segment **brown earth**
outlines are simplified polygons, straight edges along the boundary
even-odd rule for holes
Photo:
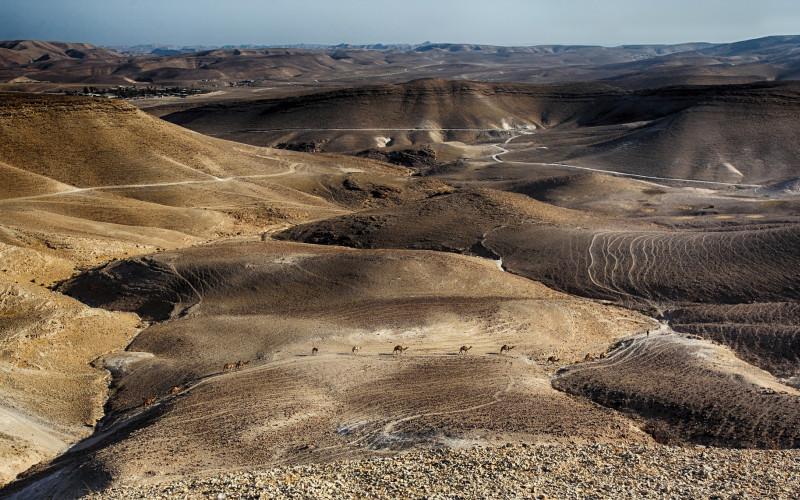
[[[122,55],[113,51],[85,43],[73,43],[52,41],[24,40],[0,41],[0,67],[23,66],[34,63],[42,63],[63,60],[78,60],[105,59],[122,57]]]
[[[765,448],[797,446],[797,381],[798,211],[794,162],[793,83],[626,93],[606,86],[568,85],[530,91],[558,93],[560,101],[517,100],[525,86],[425,81],[380,90],[399,114],[397,122],[484,127],[482,131],[407,131],[410,143],[429,144],[438,164],[410,169],[364,158],[277,150],[207,137],[156,119],[124,103],[80,98],[0,95],[0,168],[6,180],[0,188],[0,367],[1,414],[15,423],[0,438],[6,481],[36,461],[43,461],[1,494],[71,497],[90,489],[274,465],[319,462],[396,453],[409,448],[470,446],[474,444],[662,441]],[[285,110],[317,109],[322,120],[338,119],[342,128],[363,128],[387,109],[337,111],[336,98],[378,95],[364,88],[284,101]],[[691,166],[598,173],[605,161],[625,167],[647,159],[625,153],[637,147],[656,155],[681,157]],[[717,162],[703,170],[709,143],[692,139],[706,122]],[[234,126],[229,107],[221,107],[220,124]],[[522,122],[512,118],[515,106],[532,112]],[[353,134],[339,143],[360,145],[365,135]],[[381,152],[405,148],[384,143]],[[762,135],[753,128],[772,121]],[[728,121],[711,119],[719,109]],[[637,142],[626,150],[623,137]],[[503,343],[516,347],[501,355]]]
[[[798,69],[797,36],[774,36],[726,44],[690,43],[670,45],[633,45],[616,47],[547,45],[523,47],[504,47],[472,44],[428,43],[412,48],[335,46],[314,50],[291,48],[249,48],[205,50],[169,55],[120,54],[86,44],[21,40],[0,42],[0,81],[26,91],[70,87],[80,90],[82,85],[175,85],[227,90],[228,83],[246,80],[261,91],[283,93],[289,88],[294,90],[332,88],[401,81],[433,76],[456,80],[495,80],[536,83],[607,80],[617,87],[648,88],[679,84],[720,84],[796,78]]]
[[[0,278],[0,393],[3,403],[0,407],[0,417],[4,423],[0,436],[0,483],[5,483],[27,468],[66,451],[71,444],[90,435],[96,422],[103,416],[108,374],[89,365],[97,357],[111,350],[122,348],[137,335],[139,319],[133,314],[98,310],[32,283],[19,283],[7,278],[5,271]],[[4,259],[4,266],[14,265],[16,259]],[[5,257],[14,257],[8,253],[3,252]]]
[[[695,339],[657,332],[648,336],[625,341],[604,360],[568,367],[558,373],[552,385],[569,393],[588,397],[604,406],[635,414],[647,423],[645,427],[659,443],[674,443],[686,440],[719,446],[775,448],[797,448],[800,431],[799,392],[780,383],[770,375],[736,358],[729,349]]]
[[[367,251],[267,241],[208,245],[133,261],[121,261],[68,282],[61,289],[92,304],[148,313],[153,295],[173,302],[173,319],[148,327],[123,353],[106,356],[104,363],[116,377],[97,440],[87,442],[40,474],[59,473],[58,496],[88,480],[91,488],[106,486],[106,481],[136,481],[163,478],[161,470],[177,475],[256,465],[330,460],[389,453],[409,447],[503,442],[511,437],[528,442],[609,442],[620,439],[642,442],[650,439],[629,422],[607,410],[569,397],[549,387],[549,375],[556,369],[546,359],[554,355],[565,361],[583,359],[587,353],[600,354],[616,341],[653,327],[653,321],[634,313],[554,292],[539,284],[501,271],[491,260],[431,252]],[[224,370],[224,364],[247,361],[242,369]],[[502,343],[516,346],[508,355],[499,355]],[[400,356],[391,353],[398,343],[410,348]],[[467,355],[458,355],[460,345],[472,346]],[[153,396],[158,401],[148,408],[141,404]],[[87,470],[104,471],[98,476],[87,475]],[[164,440],[181,446],[154,445]],[[353,344],[362,348],[352,355]]]
[[[0,438],[4,466],[0,472],[0,481],[6,482],[29,466],[63,452],[70,444],[90,434],[96,421],[104,414],[108,380],[106,370],[89,364],[103,354],[123,349],[136,334],[139,317],[87,307],[48,288],[72,275],[117,258],[179,248],[220,238],[263,233],[296,221],[339,214],[365,206],[380,206],[434,193],[444,187],[435,180],[411,179],[406,169],[367,160],[269,150],[207,138],[155,119],[125,103],[95,99],[1,94],[0,99],[0,168],[5,177],[0,190],[0,250],[2,290],[0,297],[0,368],[3,403],[0,409],[10,423]]]
[[[284,99],[251,101],[203,106],[164,115],[163,119],[209,135],[260,146],[284,144],[316,144],[321,151],[354,153],[376,147],[394,151],[424,146],[452,157],[451,149],[461,150],[460,157],[486,160],[499,149],[475,152],[475,143],[497,144],[508,151],[494,170],[496,174],[521,180],[519,175],[508,175],[507,166],[530,170],[535,165],[557,163],[634,175],[752,185],[764,185],[797,179],[800,132],[796,119],[800,86],[793,81],[735,85],[670,87],[629,92],[597,83],[546,85],[453,81],[426,79],[400,84],[348,89]]]
[[[593,215],[540,203],[521,195],[484,190],[454,192],[408,204],[399,209],[367,211],[293,227],[279,234],[279,238],[315,243],[342,244],[359,248],[417,248],[490,255],[502,259],[504,268],[526,277],[581,295],[623,302],[646,304],[694,302],[728,303],[798,299],[798,277],[794,272],[800,238],[796,224],[764,225],[753,224],[736,229],[675,231],[649,223]]]

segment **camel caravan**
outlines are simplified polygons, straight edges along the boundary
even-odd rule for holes
[[[223,367],[223,373],[228,372],[234,370],[232,369],[240,370],[246,365],[250,362],[246,361],[240,360],[235,363],[226,363]]]
[[[239,371],[249,364],[249,361],[240,360],[234,363],[227,363],[223,365],[222,373],[227,373],[235,370]],[[583,359],[584,362],[602,360],[606,358],[608,354],[607,350],[599,354],[587,353]],[[401,355],[411,347],[407,346],[395,345],[391,354],[396,355]],[[505,355],[518,346],[505,344],[500,347],[499,354]],[[158,397],[150,397],[143,400],[143,406],[148,407],[157,402]],[[459,355],[467,355],[473,346],[462,345],[458,350]],[[551,364],[558,363],[561,358],[557,355],[552,355],[547,358],[547,363]],[[182,386],[175,386],[171,388],[169,395],[175,395],[181,391]],[[351,352],[354,356],[362,350],[361,346],[356,345],[351,347]],[[319,352],[319,348],[314,346],[311,351],[311,356],[316,356]]]
[[[226,373],[235,370],[240,370],[246,366],[250,361],[239,360],[235,363],[226,363],[223,367],[222,373]],[[608,355],[608,350],[597,354],[591,353],[587,353],[582,360],[585,362],[605,359]],[[499,349],[499,355],[505,355],[518,346],[513,345],[504,344]],[[400,345],[395,345],[391,354],[398,355],[402,354],[411,347]],[[548,357],[545,361],[549,364],[553,364],[561,361],[560,355],[555,354]],[[458,351],[459,355],[468,355],[473,346],[462,345]],[[361,346],[355,345],[351,347],[351,352],[354,356],[362,350]],[[311,355],[316,356],[320,351],[318,347],[314,346],[311,350]]]

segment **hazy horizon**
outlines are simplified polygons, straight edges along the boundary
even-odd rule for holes
[[[796,34],[800,21],[800,3],[784,0],[766,0],[758,4],[741,0],[724,2],[676,0],[667,5],[623,0],[596,2],[580,0],[555,5],[550,2],[513,0],[498,0],[489,4],[472,0],[406,1],[400,10],[396,4],[383,1],[343,0],[335,3],[312,0],[232,0],[223,5],[212,0],[176,0],[166,3],[153,0],[127,0],[116,2],[93,0],[27,0],[4,2],[0,7],[0,15],[7,21],[0,25],[0,40],[31,39],[88,43],[105,46],[158,44],[184,46],[336,44],[373,44],[464,43],[513,46],[546,45],[586,45],[613,46],[637,44],[670,44],[700,42],[724,43],[775,35]]]

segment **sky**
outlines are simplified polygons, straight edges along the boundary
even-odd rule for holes
[[[688,42],[731,42],[771,35],[800,34],[800,0],[383,0],[0,0],[0,40],[31,39],[113,45],[155,44],[212,46],[250,44],[349,44],[445,42],[502,45],[536,45],[551,44],[615,46],[625,44],[664,44]]]

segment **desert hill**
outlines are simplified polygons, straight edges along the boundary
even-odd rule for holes
[[[407,144],[424,140],[434,142],[438,140],[481,137],[486,131],[501,131],[511,128],[527,126],[534,128],[559,124],[573,117],[584,115],[597,106],[599,101],[609,101],[626,95],[622,90],[600,85],[565,85],[543,86],[508,83],[500,84],[432,79],[421,79],[402,84],[355,88],[284,99],[206,106],[164,116],[165,120],[208,134],[223,137],[234,137],[242,142],[270,142],[270,133],[253,133],[258,131],[282,133],[284,138],[295,129],[301,139],[305,135],[321,138],[334,136],[325,147],[331,150],[345,151],[375,143],[364,138],[357,144],[338,144],[347,138],[366,135],[358,129],[365,129],[373,136],[385,131],[394,144]]]
[[[797,276],[790,271],[800,252],[800,232],[795,224],[779,227],[751,225],[738,229],[692,230],[678,232],[647,223],[592,215],[540,203],[522,195],[484,190],[466,191],[445,194],[396,208],[372,210],[295,226],[280,233],[276,237],[312,243],[337,244],[360,248],[418,248],[490,255],[502,259],[505,269],[580,295],[612,300],[640,300],[666,303],[772,301],[800,299]],[[664,266],[662,262],[675,262],[681,271]],[[714,254],[714,261],[705,260],[702,255]]]
[[[682,318],[675,321],[685,332],[704,333],[733,347],[754,363],[784,377],[797,376],[796,347],[792,347],[796,332],[791,315],[776,312],[775,303],[800,301],[799,277],[794,271],[800,251],[800,231],[796,223],[746,224],[736,227],[700,227],[677,230],[650,222],[592,215],[536,202],[523,195],[478,190],[453,192],[406,205],[400,209],[368,211],[292,227],[275,237],[312,243],[343,245],[358,248],[399,248],[431,249],[485,256],[500,260],[506,270],[577,295],[616,302],[654,313],[669,310]],[[736,321],[724,314],[726,306],[719,305],[750,304],[750,320],[740,315]],[[768,348],[758,348],[758,339],[772,338]],[[681,312],[687,307],[692,313]]]
[[[101,81],[191,84],[198,77],[212,94],[167,97],[150,115],[123,101],[72,96],[0,94],[0,393],[0,419],[9,424],[0,435],[0,483],[28,471],[0,494],[14,498],[71,497],[125,483],[147,483],[289,464],[306,464],[388,455],[419,448],[582,443],[657,443],[757,448],[799,447],[800,205],[797,168],[797,83],[753,81],[793,72],[792,39],[777,37],[740,45],[506,48],[463,44],[430,44],[409,48],[266,49],[250,47],[117,59],[54,60],[0,70],[0,80],[18,71],[77,83],[91,76]],[[469,75],[499,75],[505,78],[607,80],[549,85],[468,81]],[[687,83],[735,81],[736,85],[684,85],[639,89],[672,75]],[[267,79],[214,88],[229,78],[248,78],[255,67],[267,71]],[[164,113],[187,128],[154,117]]]
[[[49,82],[50,88],[61,86],[150,84],[158,86],[196,86],[213,88],[244,80],[264,91],[282,93],[286,86],[321,89],[409,80],[434,76],[448,79],[542,83],[609,80],[623,88],[639,88],[668,85],[671,70],[685,84],[740,83],[778,79],[792,79],[798,68],[796,36],[773,37],[727,44],[689,43],[670,45],[632,45],[616,47],[547,45],[526,47],[504,47],[472,44],[428,43],[411,47],[389,46],[361,47],[336,46],[308,48],[264,48],[244,47],[189,51],[167,50],[165,54],[120,54],[104,49],[50,42],[21,41],[1,42],[7,46],[0,68],[0,82]]]
[[[425,197],[443,188],[438,182],[411,178],[405,169],[364,159],[269,150],[209,138],[159,120],[125,103],[101,99],[1,94],[0,99],[0,169],[4,178],[0,192],[0,290],[0,359],[3,400],[0,411],[10,423],[0,444],[4,458],[0,476],[4,482],[30,466],[64,451],[68,445],[89,434],[103,413],[107,384],[106,373],[89,364],[102,354],[123,348],[144,326],[138,316],[97,311],[48,288],[78,272],[118,258],[189,246],[211,240],[265,232],[297,221],[345,213],[361,207],[397,203],[406,198]]]
[[[465,145],[483,143],[499,145],[511,152],[501,158],[506,163],[562,163],[639,175],[741,184],[769,184],[797,178],[800,167],[797,162],[800,130],[797,120],[800,86],[789,82],[715,86],[680,86],[629,92],[599,84],[537,85],[451,81],[425,79],[394,85],[347,89],[286,99],[210,105],[168,114],[163,119],[209,135],[260,146],[314,144],[323,151],[355,152],[372,148],[395,150],[428,146],[447,157],[449,149],[461,150],[460,156],[486,161],[490,153],[476,153]]]
[[[719,57],[729,57],[736,58],[743,62],[753,63],[758,62],[769,62],[784,65],[788,65],[796,62],[800,56],[800,36],[794,35],[775,35],[761,38],[699,48],[698,51],[704,54]]]
[[[585,151],[567,156],[563,162],[590,166],[644,175],[736,183],[767,184],[794,179],[800,171],[794,146],[800,138],[800,128],[796,122],[799,85],[791,84],[753,84],[709,89],[709,93],[698,91],[701,99],[690,107],[617,138],[591,145]],[[515,155],[509,155],[506,159],[513,161]]]
[[[48,61],[102,59],[121,57],[121,54],[107,49],[84,43],[75,43],[52,41],[22,40],[0,41],[0,67],[15,66],[22,66],[35,63],[42,63]]]
[[[419,446],[514,440],[525,442],[651,441],[635,427],[642,424],[658,441],[679,443],[686,439],[712,444],[792,447],[797,440],[797,394],[766,373],[740,361],[726,348],[668,333],[668,328],[635,313],[558,293],[536,283],[501,271],[491,260],[439,252],[353,249],[266,241],[216,244],[113,263],[69,281],[61,289],[91,304],[152,315],[154,311],[169,311],[173,320],[148,327],[124,352],[105,356],[102,362],[114,375],[111,398],[97,434],[13,488],[19,494],[66,494],[123,482],[145,483],[218,470],[239,470],[271,464],[318,462],[387,454]],[[556,367],[546,361],[552,355],[568,368],[555,373],[555,388],[582,396],[573,400],[549,386]],[[502,340],[514,344],[516,351],[501,356],[497,350]],[[608,351],[608,362],[578,362]],[[410,348],[406,354],[391,354],[397,343]],[[584,396],[623,413],[585,403]],[[703,425],[699,418],[708,412],[714,425]],[[468,355],[457,354],[462,344],[472,346]],[[182,444],[163,447],[153,445],[165,441]],[[626,376],[616,375],[624,365]]]
[[[5,146],[0,154],[0,166],[6,176],[2,200],[7,225],[17,228],[23,219],[32,223],[27,230],[35,230],[47,213],[63,216],[43,223],[48,226],[88,220],[103,224],[126,224],[133,227],[158,227],[198,239],[227,232],[232,235],[252,222],[267,223],[325,215],[366,203],[386,203],[410,181],[406,169],[364,160],[268,150],[212,139],[160,121],[122,102],[98,99],[5,94],[0,102],[0,132]],[[387,189],[380,199],[371,195]]]

